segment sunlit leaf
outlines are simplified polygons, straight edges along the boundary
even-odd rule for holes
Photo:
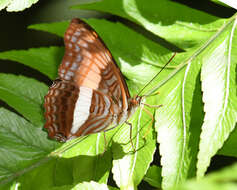
[[[61,186],[48,189],[51,190],[83,190],[81,189],[86,190],[94,190],[92,189],[101,190],[109,190],[109,189],[106,184],[100,184],[93,181],[89,182],[86,182],[80,183],[76,185]]]
[[[146,0],[141,0],[137,1],[133,0],[105,0],[86,4],[81,4],[73,7],[76,8],[90,10],[96,10],[113,14],[117,15],[130,20],[142,26],[153,33],[163,38],[181,48],[187,50],[191,48],[197,47],[204,43],[209,37],[215,33],[218,29],[225,21],[223,20],[208,14],[191,8],[172,1],[166,0],[150,0],[148,4]]]
[[[235,71],[237,63],[236,59],[237,43],[237,32],[236,28],[237,20],[234,16],[225,27],[221,29],[215,38],[215,42],[211,44],[202,57],[203,65],[201,75],[202,86],[204,106],[205,115],[204,122],[202,129],[200,144],[200,149],[198,157],[197,169],[198,167],[197,176],[199,177],[203,176],[210,162],[212,156],[222,147],[224,142],[229,136],[236,124],[237,120],[237,114],[236,77],[236,71]]]
[[[40,0],[1,0],[0,3],[0,10],[6,8],[6,10],[10,12],[15,11],[21,11],[25,9],[30,7],[33,4],[39,1]]]
[[[222,171],[215,172],[206,176],[206,177],[200,180],[193,179],[186,182],[180,185],[176,188],[171,188],[174,190],[195,190],[204,189],[223,190],[235,190],[237,187],[236,181],[237,177],[237,164],[234,164],[233,166],[220,170]]]
[[[231,7],[237,9],[237,5],[236,2],[227,0],[219,0],[219,4],[220,4]],[[217,1],[218,0],[216,0],[216,1]]]
[[[225,139],[228,137],[236,122],[236,106],[235,102],[236,95],[232,94],[235,92],[233,84],[233,78],[235,71],[236,63],[234,58],[235,46],[231,47],[233,58],[224,60],[219,57],[225,55],[228,50],[228,46],[215,54],[214,50],[219,49],[216,47],[223,47],[223,42],[227,42],[230,37],[236,36],[231,34],[232,28],[235,18],[233,18],[225,25],[211,38],[187,60],[183,63],[188,65],[182,68],[181,67],[174,71],[174,77],[160,89],[160,93],[166,93],[166,95],[158,100],[165,105],[157,111],[156,118],[157,122],[158,142],[160,143],[161,165],[162,163],[163,188],[174,186],[185,180],[188,177],[195,176],[195,166],[199,140],[200,128],[202,126],[202,133],[197,167],[198,169],[198,176],[203,175],[210,162],[211,158],[223,144]],[[203,114],[201,98],[200,79],[200,70],[202,65],[204,66],[209,63],[213,63],[209,70],[209,76],[222,74],[229,77],[231,86],[229,96],[224,99],[232,105],[226,105],[229,110],[227,115],[222,115],[224,124],[219,123],[220,116],[213,115],[213,110],[206,110],[207,102],[204,97],[205,111],[213,116],[209,119],[217,124],[206,127],[206,119],[202,125],[203,119]],[[214,105],[218,106],[222,105],[222,99],[217,99],[216,93],[224,92],[222,86],[213,84],[214,83],[207,79],[207,84],[211,83],[209,88],[209,93],[215,95],[207,100],[211,101],[215,99]],[[228,66],[228,62],[232,67],[229,71],[234,74],[227,75],[223,72],[217,72],[214,67],[221,68],[218,63]],[[217,82],[220,80],[227,84],[223,79],[219,77],[213,80]],[[203,79],[203,69],[202,72],[202,85],[206,85]],[[216,128],[220,125],[227,126],[223,128]],[[223,106],[219,109],[223,113]],[[217,89],[211,91],[211,87]],[[215,113],[219,110],[216,108]]]
[[[223,2],[220,0],[210,0],[213,2],[220,5],[227,7],[230,7],[228,5],[224,3],[225,0]]]

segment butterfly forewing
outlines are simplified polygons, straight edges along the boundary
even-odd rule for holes
[[[49,132],[49,136],[63,141],[75,137],[105,130],[108,126],[114,123],[115,125],[127,119],[129,115],[129,101],[130,97],[128,89],[120,71],[106,46],[91,27],[84,22],[78,19],[73,19],[70,24],[65,34],[64,40],[65,42],[65,54],[58,71],[59,79],[55,81],[45,98],[46,120],[45,128],[47,128]],[[72,90],[69,95],[70,88]]]

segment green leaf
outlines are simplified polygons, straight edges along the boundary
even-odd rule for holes
[[[0,3],[0,10],[4,9],[5,7],[8,12],[17,11],[21,11],[25,9],[30,7],[33,4],[39,1],[37,0],[22,0],[24,1],[20,0],[1,0]]]
[[[193,177],[194,170],[195,169],[191,167],[191,163],[195,165],[196,153],[197,155],[198,140],[199,134],[197,133],[199,132],[191,134],[192,128],[190,128],[191,122],[191,116],[195,115],[193,114],[194,104],[201,104],[200,98],[194,99],[194,96],[198,96],[200,94],[200,90],[195,83],[198,73],[200,69],[200,65],[195,65],[194,62],[189,65],[190,70],[186,66],[185,70],[181,70],[175,77],[173,77],[171,81],[163,86],[160,90],[161,95],[167,91],[166,96],[161,96],[159,100],[164,106],[157,111],[156,118],[157,133],[158,133],[157,139],[160,144],[160,148],[162,171],[162,178],[163,176],[162,187],[167,188],[178,184],[186,179],[189,175]],[[196,128],[201,128],[201,113],[200,108],[196,110],[199,117],[193,119],[192,124],[193,122]],[[193,136],[193,141],[191,145],[190,136],[192,134]],[[195,99],[196,103],[191,103]],[[198,91],[194,94],[194,91]],[[192,150],[193,154],[190,153]]]
[[[44,23],[36,24],[28,26],[29,29],[32,29],[39,30],[48,32],[58,35],[59,37],[63,37],[66,30],[69,24],[69,22],[67,21],[63,22],[59,22],[49,23]]]
[[[236,181],[237,177],[237,164],[234,164],[233,166],[220,170],[222,171],[215,172],[206,176],[206,177],[200,180],[194,180],[196,179],[189,180],[186,182],[180,185],[176,188],[172,188],[172,190],[195,190],[204,189],[223,190],[235,190],[237,187]]]
[[[144,177],[144,181],[148,182],[150,185],[158,188],[161,188],[161,168],[155,165],[152,165],[148,170],[145,176]]]
[[[15,178],[24,173],[32,167],[36,167],[37,166],[36,162],[41,162],[41,158],[45,156],[49,153],[54,149],[55,149],[56,143],[47,139],[47,133],[42,131],[42,129],[35,127],[24,119],[17,115],[8,111],[4,108],[0,108],[0,142],[1,146],[0,151],[0,185]]]
[[[66,162],[71,163],[73,163],[73,181],[77,183],[80,182],[93,180],[102,183],[107,183],[108,178],[112,163],[112,157],[110,149],[105,152],[104,153],[105,149],[104,144],[105,146],[104,138],[102,133],[91,135],[88,138],[76,145],[72,146],[69,150],[62,154],[62,158],[66,158]],[[106,133],[107,140],[109,143],[111,139],[111,135],[115,132],[113,131]],[[64,149],[64,147],[71,146],[71,142],[67,143],[61,148]]]
[[[162,182],[162,186],[164,189],[170,187],[175,186],[189,177],[193,177],[195,173],[196,156],[197,156],[200,131],[203,116],[201,94],[201,89],[199,80],[201,65],[197,58],[201,52],[198,51],[191,55],[188,59],[178,66],[176,70],[167,77],[169,81],[165,85],[165,81],[161,81],[160,84],[164,84],[159,90],[160,94],[166,94],[159,97],[159,104],[164,105],[156,111],[156,120],[157,140],[160,145],[160,149],[163,181]]]
[[[0,59],[7,60],[15,61],[21,63],[37,70],[48,76],[51,79],[55,79],[57,75],[57,68],[61,61],[64,52],[64,48],[60,47],[51,47],[47,48],[34,48],[27,50],[13,50],[4,52],[0,52]]]
[[[37,81],[36,80],[27,78],[22,76],[18,76],[7,74],[0,74],[0,99],[4,101],[9,105],[13,107],[14,109],[20,113],[30,121],[37,126],[42,126],[44,122],[43,112],[42,105],[44,97],[48,89],[48,87],[44,84]]]
[[[203,176],[210,162],[212,156],[223,146],[224,142],[229,136],[232,131],[233,131],[237,121],[237,113],[236,78],[236,71],[235,71],[237,63],[236,59],[237,43],[237,29],[236,31],[237,20],[234,16],[221,30],[215,38],[215,43],[212,43],[206,51],[206,55],[203,58],[203,64],[201,76],[202,84],[204,107],[205,115],[200,142],[200,150],[198,155],[197,172],[197,177]]]
[[[97,154],[104,149],[100,141],[105,138],[100,138],[101,134],[96,134],[86,138],[79,138],[64,144],[63,146],[55,150],[56,146],[57,148],[59,144],[51,140],[47,140],[45,132],[38,128],[33,127],[30,123],[27,123],[28,127],[24,125],[25,120],[17,116],[16,122],[13,119],[15,114],[9,112],[3,109],[5,111],[0,114],[4,116],[4,121],[1,120],[0,126],[7,126],[4,128],[2,127],[0,133],[1,140],[4,144],[1,141],[2,159],[0,170],[0,189],[5,185],[15,179],[14,183],[16,183],[22,187],[22,189],[32,189],[32,187],[37,190],[44,189],[50,187],[66,185],[87,181],[95,180],[101,183],[107,183],[110,169],[111,157],[110,152],[104,153],[103,157]],[[17,123],[17,131],[9,132],[12,123]],[[8,121],[12,118],[11,122]],[[39,131],[38,134],[35,130]]]
[[[55,167],[57,166],[57,157],[51,157],[49,154],[49,157],[43,157],[42,159],[31,166],[31,170],[27,170],[25,173],[21,173],[15,180],[15,182],[19,185],[21,189],[28,190],[32,189],[39,190],[45,189],[49,187],[53,187],[56,185],[60,185],[60,183],[58,184],[55,178],[59,175],[56,171]],[[70,179],[71,175],[67,175],[70,173],[65,173],[65,175],[63,179],[62,177],[61,184],[63,181],[64,185],[68,183],[68,179],[69,177]],[[58,170],[57,172],[61,172],[59,173],[65,172],[64,170],[60,171]]]
[[[40,184],[44,181],[44,185],[43,189],[56,187],[57,186],[62,186],[80,183],[82,182],[94,180],[100,183],[107,183],[108,178],[111,167],[111,156],[110,152],[106,152],[103,156],[98,154],[99,149],[103,151],[103,147],[101,146],[100,139],[101,134],[96,134],[90,136],[86,138],[80,138],[70,142],[66,143],[61,147],[50,154],[51,161],[40,167],[35,169],[18,179],[23,189],[32,189],[31,185],[36,185],[35,189],[42,189],[42,185],[36,188],[39,182],[39,178],[41,179]],[[43,178],[39,176],[45,176]]]
[[[0,3],[0,10],[4,9],[8,4],[9,4],[10,0],[2,0]]]
[[[109,13],[117,15],[132,21],[144,27],[144,28],[161,37],[181,48],[187,50],[191,48],[198,47],[204,43],[208,38],[215,33],[218,29],[225,21],[224,19],[218,19],[218,18],[208,14],[174,2],[166,0],[162,0],[158,1],[154,0],[150,0],[148,4],[146,0],[134,1],[136,0],[104,0],[102,1],[74,6],[74,8],[90,10],[95,10]],[[170,14],[167,17],[167,12]]]
[[[215,3],[229,8],[228,4],[227,6],[227,2],[226,0],[226,5],[225,2],[224,4],[225,0],[221,1],[222,0],[210,0]],[[231,0],[229,3],[231,4]]]
[[[187,178],[195,175],[195,166],[199,140],[200,128],[202,126],[202,132],[199,155],[199,160],[197,165],[199,177],[203,173],[210,162],[211,158],[223,144],[224,140],[228,137],[236,122],[236,104],[234,92],[236,88],[233,84],[233,78],[235,71],[236,63],[234,58],[235,46],[231,47],[232,53],[230,59],[222,60],[219,56],[225,55],[230,46],[226,46],[227,49],[222,49],[216,53],[217,47],[222,47],[226,42],[229,43],[230,36],[234,36],[232,27],[236,19],[234,16],[227,24],[223,25],[218,32],[193,54],[190,58],[177,68],[174,72],[170,74],[170,81],[163,86],[160,90],[161,94],[166,92],[166,96],[161,97],[159,100],[164,106],[157,110],[156,119],[157,123],[158,141],[160,144],[160,149],[163,181],[162,186],[164,188],[175,186]],[[203,126],[202,125],[203,113],[202,108],[200,82],[199,84],[201,66],[208,64],[213,63],[209,70],[209,75],[220,76],[224,71],[219,72],[213,68],[217,67],[216,63],[221,63],[227,67],[228,63],[233,68],[229,68],[230,75],[225,75],[227,80],[223,80],[225,77],[220,78],[224,84],[230,80],[229,93],[225,100],[232,105],[225,104],[229,114],[222,114],[223,119],[219,120],[221,115],[218,117],[212,115],[212,121],[217,120],[215,126],[208,125],[207,128],[205,118]],[[211,77],[205,82],[209,85],[209,93],[214,95],[212,98],[216,100],[214,105],[223,105],[222,99],[215,99],[217,93],[225,94],[223,86],[213,84]],[[205,113],[213,114],[213,110],[207,110],[205,104]],[[218,109],[223,113],[225,107]],[[202,76],[202,85],[205,85],[205,83]],[[218,127],[224,124],[226,128]],[[206,131],[214,131],[211,134]],[[211,87],[216,89],[211,91]],[[207,103],[204,97],[204,103]],[[186,63],[188,67],[184,67]],[[211,101],[211,97],[207,99]],[[215,78],[215,81],[220,81]],[[215,59],[217,57],[220,59]],[[220,130],[223,132],[218,132]]]
[[[89,182],[86,182],[80,183],[76,185],[72,185],[57,187],[51,188],[48,190],[83,190],[81,189],[86,190],[95,190],[93,189],[100,190],[109,190],[109,189],[106,184],[100,184],[93,181]]]
[[[230,156],[237,157],[237,128],[235,125],[235,129],[232,132],[227,140],[224,144],[223,146],[218,153],[219,154],[227,156]]]
[[[211,0],[219,4],[227,7],[231,7],[237,9],[237,5],[236,2],[232,1],[224,0]]]
[[[49,189],[59,186],[67,186],[92,180],[97,181],[100,183],[107,183],[109,173],[111,160],[111,156],[109,152],[106,152],[104,156],[97,155],[96,149],[99,147],[95,146],[98,141],[98,135],[93,135],[89,137],[82,139],[76,139],[76,141],[67,143],[58,149],[53,152],[49,155],[50,160],[49,160],[39,167],[20,176],[17,180],[23,189],[32,189],[33,186],[37,190],[51,188]],[[73,143],[73,150],[70,149]],[[78,150],[76,152],[74,148]]]

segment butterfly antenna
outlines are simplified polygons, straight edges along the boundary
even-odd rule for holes
[[[175,56],[176,55],[176,51],[171,58],[169,60],[162,68],[148,83],[141,89],[137,95],[141,94],[142,91],[156,78],[165,68],[172,60]]]

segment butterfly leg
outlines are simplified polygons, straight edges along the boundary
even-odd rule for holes
[[[136,150],[133,144],[132,137],[132,124],[126,121],[125,122],[128,126],[129,124],[130,130],[130,140],[132,147],[134,151],[135,153],[136,151]]]
[[[152,125],[154,121],[154,118],[150,111],[145,108],[142,109],[150,116],[152,120],[147,129],[144,135],[143,136],[144,140],[146,137],[149,133],[151,129]],[[144,103],[144,105],[145,105],[145,104]]]
[[[111,130],[117,127],[119,125],[116,125],[108,129],[104,130],[104,132],[106,132]]]
[[[163,106],[162,104],[160,105],[153,105],[147,104],[143,102],[141,102],[141,104],[151,108],[159,108]],[[161,94],[158,92],[155,93],[150,95],[144,95],[141,97],[148,97],[157,95]]]
[[[149,133],[151,129],[152,125],[154,121],[154,118],[151,112],[145,108],[143,106],[143,110],[150,116],[152,120],[147,130],[143,136],[144,140],[145,138]],[[159,108],[163,106],[164,105],[151,105],[143,103],[143,105],[145,105],[151,108]]]
[[[152,105],[144,103],[140,103],[148,107],[153,108],[159,108],[163,106],[162,104],[160,105]],[[144,109],[145,109],[145,108],[144,107]],[[147,109],[147,111],[148,111],[148,110]]]

